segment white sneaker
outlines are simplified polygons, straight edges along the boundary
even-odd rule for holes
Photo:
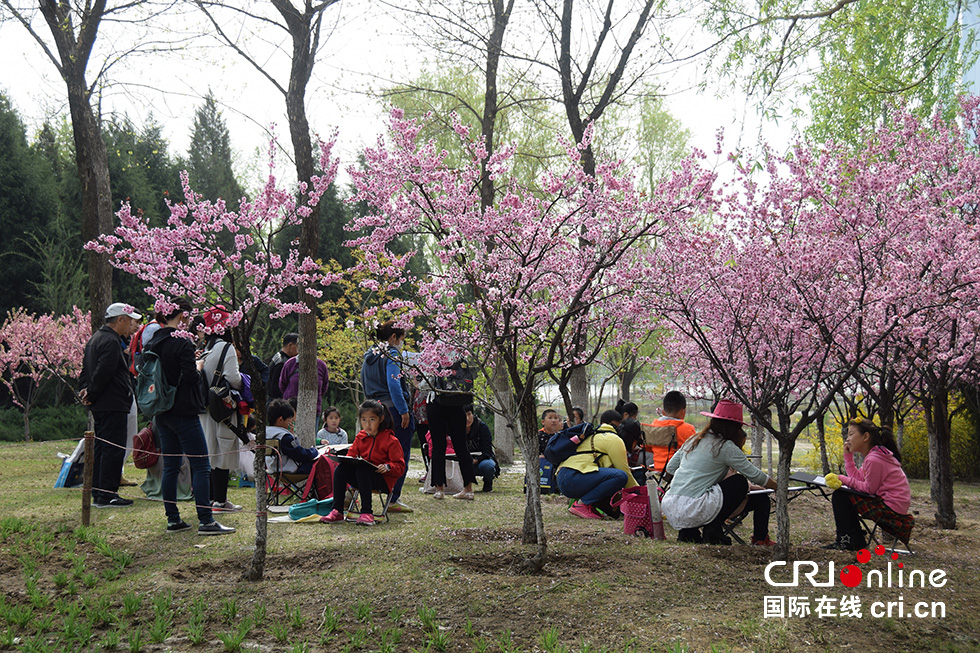
[[[242,511],[243,507],[240,505],[234,504],[227,500],[223,503],[215,502],[217,501],[212,502],[212,512],[235,512]]]

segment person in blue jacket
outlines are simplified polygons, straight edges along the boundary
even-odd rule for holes
[[[400,497],[408,467],[414,424],[410,408],[411,392],[406,376],[402,371],[402,350],[407,334],[405,329],[395,326],[393,321],[389,320],[378,327],[376,334],[379,342],[364,354],[361,371],[361,381],[367,398],[379,401],[388,409],[393,423],[395,436],[401,444],[404,452],[405,470],[394,486],[389,507],[390,512],[412,512]]]

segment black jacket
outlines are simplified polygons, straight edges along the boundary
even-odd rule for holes
[[[467,450],[471,452],[482,452],[477,461],[481,461],[489,459],[496,461],[493,448],[492,437],[488,426],[478,418],[474,417],[474,420],[470,430],[466,437]]]
[[[185,338],[172,336],[177,329],[170,327],[164,327],[156,332],[147,344],[145,350],[151,350],[159,356],[167,383],[177,388],[172,409],[165,414],[183,416],[197,415],[205,411],[201,388],[200,374],[196,367],[195,348],[191,341]]]
[[[130,412],[133,400],[133,376],[129,369],[129,358],[124,348],[124,340],[106,324],[90,337],[85,347],[82,370],[80,377],[80,387],[86,390],[90,409],[94,411],[117,412]]]

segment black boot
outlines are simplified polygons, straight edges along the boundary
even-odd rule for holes
[[[678,530],[678,542],[702,543],[702,536],[700,530],[697,528],[686,528]]]
[[[704,527],[703,542],[706,544],[730,546],[733,540],[724,534],[723,529],[719,526],[708,525]]]
[[[838,533],[834,543],[824,546],[823,549],[834,550],[858,551],[866,547],[864,535],[861,531],[847,533]]]
[[[484,477],[484,481],[482,489],[482,492],[491,492],[493,488],[493,476],[488,476]]]

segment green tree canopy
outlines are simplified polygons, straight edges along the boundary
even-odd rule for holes
[[[228,209],[237,210],[241,199],[245,194],[234,173],[232,166],[232,151],[229,131],[218,107],[213,93],[209,90],[202,105],[197,111],[195,116],[188,159],[187,168],[193,188],[207,199],[213,201],[224,199]]]
[[[45,310],[31,291],[31,283],[41,280],[41,264],[31,253],[30,243],[33,236],[44,232],[60,211],[57,181],[51,166],[45,158],[29,146],[24,125],[7,97],[0,93],[0,170],[0,294],[0,314],[6,314],[9,309],[19,306],[38,312]]]

